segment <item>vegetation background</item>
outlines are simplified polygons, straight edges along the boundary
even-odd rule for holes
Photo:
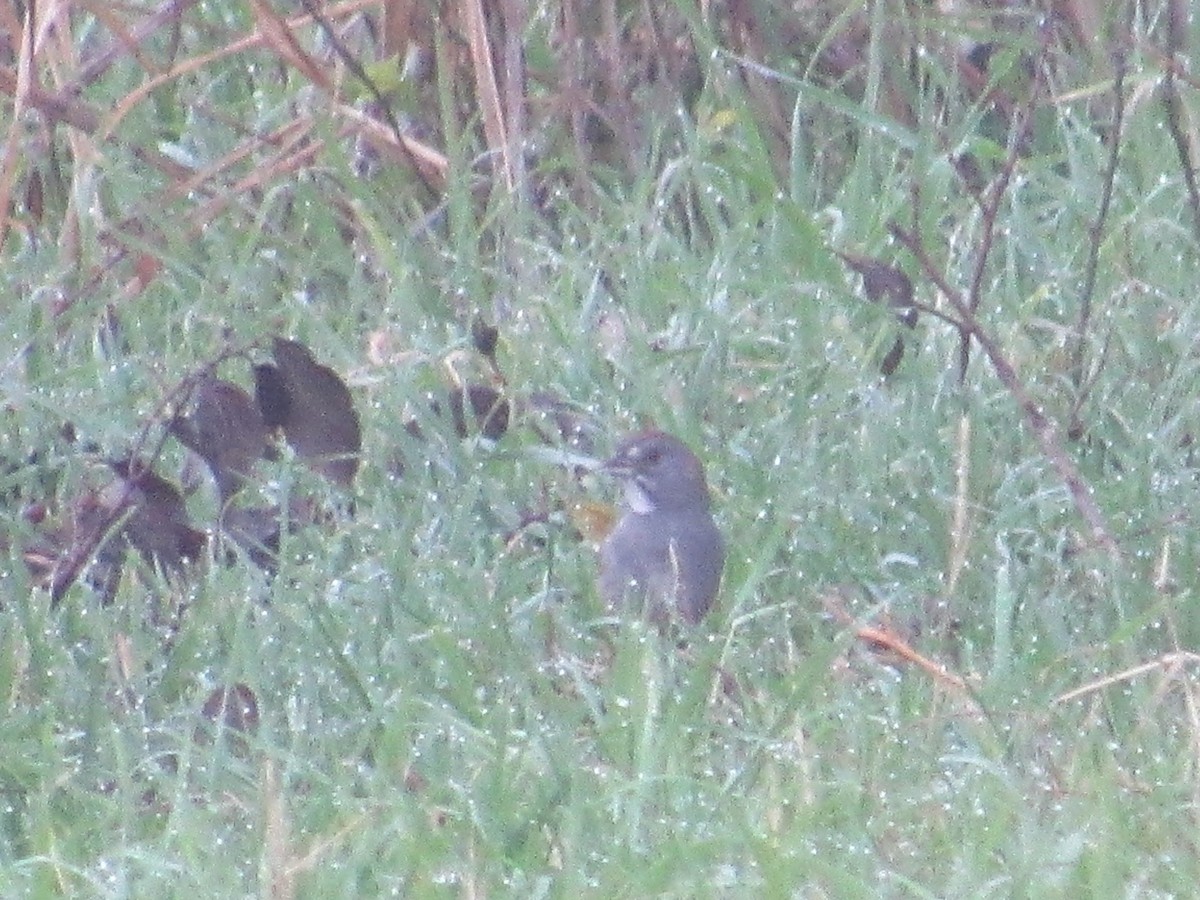
[[[732,2],[313,0],[74,2],[0,5],[0,323],[6,510],[0,617],[0,896],[171,896],[1189,896],[1200,881],[1200,699],[1197,695],[1196,536],[1200,212],[1196,9],[1188,2]],[[261,465],[261,502],[317,496],[328,513],[283,535],[273,572],[226,553],[179,573],[126,564],[106,604],[90,578],[71,579],[54,605],[43,581],[77,545],[64,537],[109,459],[145,450],[159,475],[185,484],[186,453],[164,434],[202,370],[251,387],[250,367],[277,334],[302,341],[349,384],[362,422],[362,466],[346,491],[283,459]],[[606,487],[562,464],[565,452],[602,457],[616,435],[650,421],[680,435],[705,458],[731,552],[719,608],[683,648],[635,623],[606,621],[594,593],[590,541]],[[457,432],[427,401],[450,385],[487,384],[512,402],[512,423],[498,442]],[[186,499],[191,522],[208,534],[219,511],[201,488]],[[480,352],[478,320],[499,328],[494,365]]]

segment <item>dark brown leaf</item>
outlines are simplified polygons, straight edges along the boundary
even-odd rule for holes
[[[236,754],[245,755],[248,751],[248,745],[243,735],[253,735],[257,733],[260,723],[260,715],[256,695],[248,685],[240,682],[231,685],[218,687],[209,694],[202,707],[201,714],[205,722],[196,728],[193,737],[196,743],[206,745],[212,744],[216,733],[222,730],[229,732],[229,746]]]
[[[891,376],[895,371],[902,360],[905,348],[903,336],[897,335],[896,339],[892,347],[884,357],[880,364],[880,372],[886,378]]]
[[[466,438],[469,432],[465,414],[465,405],[469,402],[473,415],[474,423],[484,436],[492,440],[499,440],[508,429],[510,416],[510,402],[496,390],[488,386],[479,384],[471,384],[460,390],[451,388],[448,398],[455,430],[460,438]]]
[[[116,593],[124,560],[125,541],[105,540],[108,531],[120,515],[103,504],[100,493],[89,489],[81,492],[71,503],[69,522],[64,527],[45,533],[25,555],[25,559],[35,577],[44,577],[48,582],[51,595],[51,609],[56,608],[69,588],[87,568],[89,582],[98,593],[103,605],[111,603]]]
[[[361,449],[361,432],[359,420],[349,389],[333,370],[317,362],[309,349],[299,342],[276,338],[272,344],[279,381],[284,396],[282,426],[287,441],[299,457],[306,460],[311,467],[339,485],[349,487],[356,473]],[[272,421],[276,409],[270,415],[263,414],[266,421]]]
[[[202,716],[213,723],[221,722],[225,727],[234,730],[251,733],[256,733],[259,725],[259,712],[256,697],[252,689],[240,682],[230,686],[218,688],[211,692],[203,705],[201,712]]]
[[[287,391],[281,374],[274,365],[263,364],[253,366],[255,381],[255,398],[264,422],[268,429],[281,428],[288,417],[289,408]]]
[[[129,511],[129,516],[122,530],[123,537],[148,561],[166,570],[179,570],[185,561],[195,561],[203,551],[207,538],[204,533],[191,527],[183,496],[175,486],[139,463],[128,460],[117,460],[110,464],[119,477],[100,493],[100,504],[113,521]]]
[[[203,377],[194,390],[194,409],[190,417],[176,419],[172,424],[172,433],[184,444],[200,456],[210,468],[223,504],[245,483],[255,462],[264,455],[267,444],[267,428],[259,408],[246,392],[233,383],[213,377]]]
[[[494,364],[499,332],[496,326],[488,323],[480,316],[476,316],[471,325],[471,335],[473,344],[478,352]]]
[[[908,327],[915,327],[917,320],[917,312],[914,306],[914,289],[911,281],[903,270],[876,259],[838,252],[838,256],[854,271],[862,277],[864,290],[868,298],[873,302],[885,301],[895,312],[900,321]]]

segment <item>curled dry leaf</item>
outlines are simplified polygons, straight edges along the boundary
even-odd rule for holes
[[[110,521],[114,521],[129,511],[129,515],[121,534],[148,562],[166,570],[179,570],[184,562],[197,560],[203,551],[207,538],[204,532],[192,528],[181,492],[172,484],[138,462],[127,459],[113,461],[110,465],[119,477],[102,490],[99,497],[101,508]]]
[[[509,401],[498,391],[490,386],[479,384],[470,384],[461,390],[452,388],[447,392],[455,431],[461,439],[467,437],[469,432],[465,411],[467,404],[470,406],[475,424],[483,435],[492,440],[499,440],[506,432],[509,425],[511,409]]]
[[[838,256],[855,272],[862,277],[864,290],[869,300],[876,303],[886,302],[901,323],[909,328],[914,328],[919,320],[914,303],[914,290],[911,280],[902,269],[877,259],[838,252]],[[898,335],[880,364],[881,374],[888,378],[894,373],[902,360],[905,348],[903,337]]]
[[[228,381],[209,376],[198,381],[194,393],[194,408],[190,417],[178,417],[172,422],[171,431],[182,443],[201,457],[211,470],[223,505],[243,486],[257,460],[264,456],[267,446],[267,427],[259,407],[243,389]]]
[[[862,277],[864,290],[868,298],[873,302],[885,301],[904,325],[912,329],[917,323],[917,311],[914,305],[914,290],[911,280],[902,269],[877,259],[838,252],[838,256],[855,272]]]
[[[105,604],[111,602],[117,588],[124,552],[117,541],[106,541],[97,548],[108,516],[96,491],[84,490],[72,500],[66,521],[57,525],[26,519],[29,524],[43,526],[22,546],[22,558],[34,582],[52,588],[52,608],[56,607],[66,589],[90,562],[88,580]]]
[[[277,338],[272,342],[276,366],[255,366],[256,391],[264,422],[269,426],[279,424],[292,450],[315,470],[341,486],[348,487],[356,474],[361,448],[361,428],[349,389],[333,370],[317,362],[308,348],[300,342]]]
[[[248,751],[248,745],[243,735],[253,735],[257,733],[260,723],[259,709],[255,693],[248,685],[238,682],[231,685],[223,685],[210,692],[201,709],[201,715],[205,722],[195,728],[193,738],[196,743],[206,745],[213,743],[216,733],[223,730],[231,734],[229,745],[234,752],[244,756]]]
[[[207,535],[191,526],[181,492],[172,484],[154,473],[143,463],[125,459],[109,462],[117,477],[99,490],[83,489],[71,503],[70,521],[63,528],[48,531],[24,554],[33,576],[48,579],[53,609],[85,571],[105,604],[112,601],[117,587],[127,545],[135,548],[147,563],[171,574],[182,570],[185,562],[199,560],[206,544]],[[115,539],[113,529],[123,520]]]
[[[484,320],[482,316],[477,315],[471,323],[471,338],[475,349],[495,366],[495,358],[499,334],[498,328]]]
[[[72,500],[69,519],[63,527],[48,531],[26,551],[24,558],[33,576],[51,588],[51,609],[55,609],[68,589],[89,565],[88,580],[100,596],[102,604],[107,605],[115,597],[124,557],[124,547],[119,541],[105,540],[107,529],[115,522],[116,516],[102,505],[99,492],[87,488]]]

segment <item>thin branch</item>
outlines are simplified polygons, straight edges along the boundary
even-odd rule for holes
[[[1172,0],[1167,18],[1167,51],[1169,63],[1165,68],[1165,76],[1162,83],[1161,94],[1166,113],[1166,122],[1178,155],[1192,215],[1195,239],[1200,242],[1200,186],[1197,182],[1196,168],[1192,161],[1189,143],[1182,122],[1186,113],[1177,87],[1177,55],[1184,49],[1184,36],[1186,29],[1186,14],[1183,3]]]
[[[1128,68],[1127,61],[1128,50],[1126,38],[1122,35],[1118,40],[1113,54],[1114,74],[1114,108],[1109,140],[1109,157],[1102,181],[1102,190],[1099,208],[1095,220],[1088,226],[1088,251],[1080,299],[1079,318],[1072,351],[1071,374],[1076,394],[1070,419],[1076,420],[1085,400],[1085,354],[1092,314],[1092,305],[1097,277],[1100,250],[1110,209],[1119,158],[1125,111],[1125,93],[1124,86]]]
[[[1186,669],[1200,664],[1200,654],[1183,651],[1166,653],[1157,659],[1128,668],[1122,671],[1105,676],[1061,694],[1052,701],[1051,706],[1058,706],[1115,685],[1127,683],[1146,674],[1158,671],[1163,673],[1169,678],[1177,678],[1185,673]]]
[[[983,280],[994,244],[997,218],[1001,204],[1009,189],[1017,166],[1026,151],[1030,139],[1038,101],[1041,95],[1042,80],[1041,74],[1049,44],[1049,36],[1045,27],[1041,35],[1039,61],[1025,102],[1015,111],[1009,132],[1009,142],[1007,155],[997,177],[981,204],[981,234],[965,300],[966,308],[973,317],[980,304]],[[960,356],[959,383],[964,383],[969,362],[969,342],[960,332]]]
[[[969,683],[944,665],[922,654],[913,648],[905,637],[886,625],[873,624],[856,619],[846,608],[841,598],[834,593],[821,598],[825,612],[838,624],[852,631],[855,637],[876,651],[886,651],[915,666],[927,675],[937,684],[944,688],[962,704],[962,710],[975,719],[990,721],[988,714],[976,697]]]
[[[395,146],[409,157],[409,164],[425,189],[430,200],[435,201],[440,197],[440,193],[430,181],[409,147],[405,133],[395,116],[391,103],[357,58],[350,52],[335,29],[314,0],[300,0],[306,12],[325,35],[334,51],[354,77],[359,80],[369,93],[395,138]]]
[[[1021,409],[1027,426],[1032,433],[1043,454],[1053,466],[1068,489],[1078,513],[1090,529],[1092,541],[1103,548],[1115,561],[1121,557],[1120,550],[1107,525],[1104,515],[1095,501],[1091,489],[1066,451],[1057,428],[1029,393],[1013,365],[1004,354],[999,344],[980,325],[962,292],[951,285],[930,257],[917,235],[893,224],[889,230],[893,237],[914,255],[926,276],[930,278],[945,297],[959,318],[957,326],[975,340],[983,350],[997,376]]]
[[[131,54],[138,47],[149,40],[158,38],[167,25],[172,24],[178,27],[187,11],[200,0],[167,0],[129,29],[125,40],[113,40],[102,49],[83,62],[71,82],[60,89],[60,96],[76,96],[99,80],[117,61]]]
[[[981,237],[976,253],[974,266],[970,278],[966,301],[969,310],[974,313],[979,307],[982,290],[982,283],[995,238],[996,224],[1000,206],[1009,188],[1016,168],[1022,156],[1031,132],[1037,91],[1031,87],[1028,101],[1016,114],[1018,118],[1010,132],[1008,153],[1003,165],[982,206]],[[965,377],[965,373],[960,373],[960,378]]]
[[[51,608],[57,607],[71,586],[75,583],[119,521],[127,514],[134,494],[138,489],[138,475],[151,470],[162,452],[170,433],[166,424],[173,420],[188,403],[196,386],[202,378],[212,374],[223,361],[236,356],[245,355],[253,344],[236,347],[226,347],[214,358],[186,375],[161,398],[154,411],[145,422],[134,441],[130,451],[130,470],[121,492],[89,531],[73,544],[56,565],[50,579]],[[158,430],[152,441],[156,426]]]

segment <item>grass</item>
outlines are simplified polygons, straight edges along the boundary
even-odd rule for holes
[[[1200,560],[1193,535],[1197,244],[1179,164],[1150,91],[1163,74],[1154,54],[1130,50],[1118,164],[1106,182],[1114,73],[1101,62],[1064,54],[1047,91],[1021,154],[938,57],[925,92],[898,78],[881,5],[865,18],[861,68],[833,82],[769,44],[770,88],[791,130],[779,158],[761,88],[742,82],[733,39],[679,13],[709,69],[692,118],[653,117],[645,164],[619,168],[597,144],[595,166],[576,172],[569,130],[550,119],[533,169],[546,196],[522,203],[475,163],[488,137],[460,108],[477,83],[452,42],[424,103],[447,168],[432,202],[408,166],[384,157],[359,174],[356,147],[274,44],[206,66],[121,122],[99,156],[73,155],[40,216],[21,203],[6,241],[0,338],[5,414],[0,451],[22,464],[4,479],[12,521],[0,619],[0,896],[209,896],[1176,896],[1194,891],[1200,721],[1192,679],[1198,635],[1188,612]],[[287,461],[264,465],[264,497],[328,496],[336,521],[286,535],[273,579],[249,565],[209,565],[180,585],[128,568],[109,607],[79,582],[56,610],[23,565],[19,549],[35,530],[19,511],[36,500],[62,520],[79,485],[98,477],[85,441],[114,456],[165,424],[158,406],[176,383],[219,354],[231,334],[235,343],[294,336],[347,378],[364,425],[364,458],[350,500]],[[571,526],[571,506],[608,489],[549,464],[532,429],[516,426],[496,445],[457,437],[426,405],[450,361],[476,379],[487,371],[466,352],[475,314],[498,321],[500,365],[512,396],[554,390],[599,427],[598,455],[621,433],[649,420],[683,437],[704,458],[731,553],[719,606],[685,650],[635,622],[608,622],[593,589],[594,556]],[[932,275],[963,291],[976,322],[1052,426],[1051,440],[1097,505],[1119,555],[1106,552],[1055,460],[977,342],[960,381],[958,331],[926,313],[888,379],[878,369],[900,330],[888,309],[870,303],[830,248],[876,257],[907,272],[919,303],[964,322]],[[169,148],[202,166],[312,110],[322,150],[307,164],[239,189],[251,165],[165,202],[163,177],[129,149]],[[257,733],[196,740],[208,693],[236,682],[252,687],[262,716]],[[970,689],[872,652],[856,628],[887,616],[917,649]],[[200,3],[185,54],[229,43],[264,12],[228,22]],[[967,147],[992,183],[1011,176],[990,220],[950,162]],[[119,102],[144,73],[125,55],[82,98],[103,108]],[[545,21],[532,17],[525,36],[531,60],[550,53]],[[1097,253],[1090,321],[1078,325],[1091,248]],[[1153,9],[1131,26],[1149,47],[1163,28]],[[893,234],[919,228],[929,270]],[[183,455],[168,442],[157,470],[175,478]],[[249,368],[238,358],[219,371],[249,386]],[[506,542],[531,508],[548,516]],[[403,430],[410,415],[422,422],[424,444]],[[213,511],[200,494],[190,502],[198,522]],[[1018,52],[998,57],[1019,84]],[[912,121],[896,115],[895,91],[909,101]],[[847,607],[854,626],[829,615],[830,602]],[[154,276],[133,281],[139,252]],[[977,291],[968,289],[990,239]],[[1112,206],[1091,231],[1107,189]]]

